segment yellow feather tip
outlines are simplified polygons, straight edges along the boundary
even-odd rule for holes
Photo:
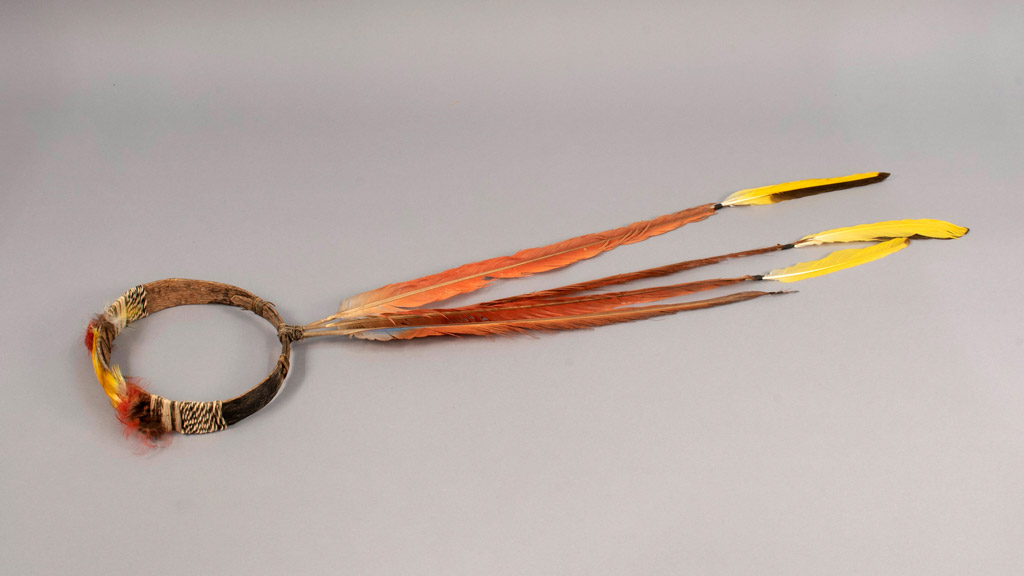
[[[900,238],[909,238],[918,237],[944,239],[951,239],[960,238],[970,230],[945,221],[930,219],[907,219],[880,222],[830,230],[806,236],[794,243],[795,247],[818,245],[827,243],[848,242],[877,241]]]
[[[882,181],[890,175],[884,172],[869,172],[834,178],[803,180],[756,188],[737,191],[723,201],[721,206],[760,205],[771,204],[820,193],[865,185]]]
[[[765,280],[776,280],[782,282],[793,282],[824,275],[870,262],[882,258],[905,248],[909,243],[908,238],[898,238],[863,248],[857,248],[838,250],[821,259],[809,262],[800,263],[786,268],[773,270],[762,278]]]

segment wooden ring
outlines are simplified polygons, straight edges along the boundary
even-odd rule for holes
[[[96,375],[129,433],[137,433],[147,439],[154,440],[167,433],[199,434],[219,431],[255,413],[270,403],[280,390],[289,370],[291,343],[303,337],[301,329],[284,323],[273,304],[235,286],[216,282],[174,278],[138,285],[129,290],[90,323],[85,342],[91,354]],[[200,402],[182,402],[169,400],[145,391],[134,378],[123,378],[117,365],[110,366],[112,342],[124,327],[151,314],[176,306],[215,304],[236,306],[251,311],[271,323],[277,330],[282,349],[274,368],[266,378],[244,394],[224,401]]]

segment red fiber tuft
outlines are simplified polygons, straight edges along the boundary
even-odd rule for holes
[[[84,344],[89,351],[92,353],[95,345],[95,331],[104,329],[104,323],[109,324],[109,322],[103,314],[97,314],[91,320],[88,325],[84,340]]]
[[[150,407],[150,394],[142,388],[138,378],[128,377],[126,381],[126,394],[117,408],[117,417],[124,426],[125,437],[138,440],[144,452],[166,444],[163,440],[168,431],[164,426],[158,414],[154,414]]]
[[[94,341],[94,328],[97,324],[97,320],[93,319],[88,325],[84,340],[85,347],[91,352],[93,351]]]

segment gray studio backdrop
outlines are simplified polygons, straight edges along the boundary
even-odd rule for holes
[[[0,4],[0,337],[0,572],[7,574],[183,574],[1014,574],[1024,572],[1024,335],[1019,302],[1024,128],[1024,9],[1020,2],[339,2],[6,2]],[[224,433],[175,439],[168,448],[140,456],[123,438],[80,340],[90,317],[132,285],[171,276],[235,283],[275,303],[288,322],[308,322],[331,313],[342,298],[381,285],[719,199],[740,188],[878,170],[894,173],[886,183],[767,207],[738,210],[544,277],[499,284],[483,293],[492,298],[670,262],[787,241],[818,230],[893,218],[941,218],[973,228],[962,241],[920,242],[885,261],[792,286],[800,293],[652,321],[541,337],[378,343],[341,340],[297,344],[288,387],[271,407]],[[250,387],[271,368],[278,344],[268,325],[236,309],[192,306],[153,315],[119,338],[114,360],[166,397],[197,400],[228,398]],[[754,258],[680,278],[760,273],[828,250]]]

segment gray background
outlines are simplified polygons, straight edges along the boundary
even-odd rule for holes
[[[1018,574],[1024,572],[1024,334],[1019,303],[1024,126],[1024,6],[1020,2],[342,3],[169,2],[164,4],[6,1],[0,5],[0,253],[2,298],[0,437],[0,568],[6,574],[315,574]],[[727,211],[707,221],[545,277],[501,284],[483,294],[494,297],[685,259],[786,241],[829,227],[911,216],[947,219],[973,228],[960,242],[925,242],[866,267],[795,285],[800,294],[595,331],[506,339],[434,340],[387,344],[340,340],[299,344],[287,390],[272,406],[224,434],[177,438],[163,451],[134,455],[95,380],[81,337],[89,318],[131,285],[175,275],[234,283],[275,302],[287,321],[308,322],[331,313],[341,298],[390,282],[723,198],[739,188],[877,170],[895,174],[884,184],[767,207]],[[205,400],[233,396],[259,380],[272,365],[277,343],[268,325],[236,309],[192,306],[155,315],[119,339],[115,360],[171,398]],[[755,259],[686,276],[756,273],[825,253],[811,250]]]

